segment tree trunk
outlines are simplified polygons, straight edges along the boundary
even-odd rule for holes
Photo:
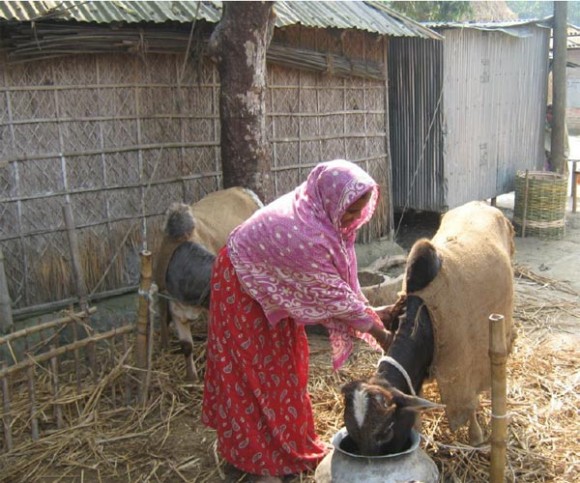
[[[266,137],[266,53],[272,37],[275,20],[273,9],[273,2],[223,2],[224,8],[221,20],[211,36],[209,46],[210,53],[218,68],[220,79],[221,154],[224,187],[241,186],[254,190],[264,202],[269,202],[272,195],[271,184],[271,161],[270,150]]]

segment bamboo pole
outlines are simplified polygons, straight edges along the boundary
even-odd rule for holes
[[[29,396],[30,406],[31,434],[33,441],[37,441],[39,438],[39,428],[37,415],[36,404],[35,377],[35,367],[31,364],[27,369],[27,379]]]
[[[13,443],[11,427],[11,419],[10,396],[9,380],[5,377],[2,377],[1,382],[2,391],[3,395],[3,418],[4,438],[6,447],[8,451],[11,451],[13,447]],[[7,365],[5,361],[0,361],[0,369],[4,370]]]
[[[125,371],[125,377],[124,398],[125,404],[130,407],[132,397],[131,384],[131,378],[128,372],[129,371]],[[125,333],[122,338],[123,353],[128,353],[129,344],[128,335]]]
[[[62,429],[64,426],[63,418],[62,409],[58,401],[59,395],[59,389],[58,376],[59,372],[58,361],[57,356],[53,356],[50,360],[50,363],[52,375],[53,397],[54,407],[54,411],[57,427],[57,429]],[[52,353],[56,348],[53,344],[50,348]]]
[[[13,311],[14,317],[18,319],[21,318],[31,317],[49,312],[63,309],[77,302],[76,298],[69,298],[50,303],[33,305],[25,308],[19,309]],[[123,288],[106,291],[91,296],[91,300],[94,302],[107,298],[123,295],[137,290],[137,285],[132,285]],[[45,234],[50,233],[47,230]]]
[[[504,319],[504,315],[492,314],[489,316],[490,332],[490,345],[489,352],[491,363],[491,388],[492,410],[491,452],[490,483],[504,483],[507,441],[507,411],[506,376],[507,346]]]
[[[139,294],[137,329],[137,333],[135,343],[135,354],[136,366],[144,371],[140,373],[139,402],[144,403],[147,398],[145,391],[145,383],[146,379],[148,338],[148,324],[150,312],[149,308],[150,300],[150,292],[152,281],[152,269],[151,252],[144,250],[140,253],[141,263],[141,272]]]
[[[63,210],[69,245],[76,293],[78,297],[81,310],[88,315],[89,308],[88,299],[88,293],[80,260],[81,260],[78,241],[71,204],[68,198],[63,206]],[[97,376],[96,348],[94,344],[89,344],[87,348],[87,353],[90,366],[94,381],[96,382]],[[83,326],[86,338],[90,337],[90,331]]]
[[[41,324],[23,329],[12,333],[0,338],[0,345],[1,345],[15,339],[27,336],[40,331],[45,330],[61,325],[70,323],[84,317],[87,314],[83,312],[77,312],[70,315]],[[89,315],[96,312],[96,307],[92,307],[88,311]]]
[[[74,356],[75,375],[76,383],[76,388],[77,394],[81,394],[81,379],[82,381],[81,372],[81,358],[80,351],[78,348],[73,350]],[[75,343],[79,340],[78,333],[78,322],[76,319],[72,324],[71,330],[72,328],[73,343]]]
[[[147,363],[146,365],[147,369],[144,381],[143,393],[146,401],[146,396],[149,392],[150,385],[151,381],[151,371],[152,365],[153,345],[154,323],[154,314],[153,303],[154,297],[153,293],[157,294],[156,293],[156,288],[158,287],[154,284],[152,284],[150,292],[151,295],[149,299],[149,314],[148,335],[147,346]]]
[[[127,325],[96,335],[94,335],[89,338],[80,340],[74,343],[68,344],[27,359],[4,369],[0,370],[0,379],[23,369],[49,360],[53,357],[61,355],[79,348],[81,348],[91,344],[130,332],[134,330],[134,325]]]
[[[577,170],[577,162],[575,159],[572,163],[571,178],[571,185],[572,207],[572,213],[576,213],[577,209],[577,190],[578,182],[577,180],[580,175],[580,171]]]
[[[79,299],[79,304],[82,310],[86,312],[88,310],[87,293],[88,293],[80,260],[81,260],[78,242],[72,209],[70,201],[66,200],[63,206],[63,212],[65,221],[71,256],[71,261],[73,272],[76,293]]]
[[[169,304],[167,300],[163,297],[157,295],[157,304],[159,315],[159,325],[160,333],[161,349],[167,349],[169,345],[169,332],[168,328],[169,322]]]
[[[529,172],[530,171],[526,170],[525,175],[525,179],[524,200],[524,204],[522,220],[522,238],[525,238],[526,230],[527,210],[528,206],[529,186]]]
[[[13,321],[10,297],[5,272],[3,250],[0,247],[0,333],[6,333],[13,329]]]

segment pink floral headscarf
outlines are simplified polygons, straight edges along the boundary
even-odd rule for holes
[[[352,350],[352,336],[359,336],[368,341],[370,336],[364,337],[358,331],[367,332],[373,323],[373,316],[369,315],[367,302],[360,290],[357,274],[357,263],[354,245],[357,230],[372,217],[378,201],[378,185],[367,173],[355,164],[345,160],[335,160],[317,165],[300,186],[258,211],[248,220],[233,231],[228,242],[229,254],[242,286],[262,307],[270,323],[274,325],[284,318],[290,317],[300,324],[323,324],[329,329],[335,369],[342,365]],[[341,219],[350,205],[370,190],[371,196],[360,217],[346,228],[341,228]]]

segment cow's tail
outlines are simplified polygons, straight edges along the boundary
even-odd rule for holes
[[[191,211],[190,206],[183,203],[176,202],[171,204],[166,213],[166,218],[164,231],[168,237],[176,241],[184,241],[190,239],[196,225],[196,221]]]

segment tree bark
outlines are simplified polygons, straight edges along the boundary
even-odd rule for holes
[[[220,80],[221,155],[224,187],[241,186],[254,190],[264,202],[269,202],[272,195],[271,183],[271,155],[266,133],[266,53],[273,34],[275,19],[273,11],[273,2],[223,2],[224,8],[221,20],[212,34],[209,44],[209,51],[218,68]]]

